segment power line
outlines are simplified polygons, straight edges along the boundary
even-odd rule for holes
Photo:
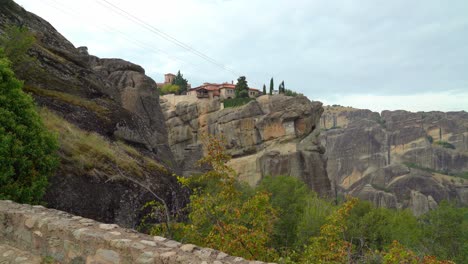
[[[103,24],[102,26],[96,24],[92,25],[107,31],[112,31],[117,33],[121,35],[121,37],[127,41],[132,43],[142,48],[151,52],[158,53],[162,53],[168,57],[169,59],[176,60],[189,65],[192,66],[195,71],[199,71],[198,66],[190,62],[184,60],[176,56],[172,55],[171,55],[167,52],[161,49],[151,46],[150,45],[137,40],[132,38],[127,34],[123,32],[104,23]],[[45,3],[48,5],[56,9],[65,14],[67,14],[79,19],[83,19],[82,18],[73,13],[63,9],[60,7],[53,5],[50,3]],[[63,4],[55,0],[49,0],[54,2],[57,4],[61,5]]]
[[[98,4],[127,19],[143,27],[149,31],[170,42],[182,48],[203,59],[222,69],[231,73],[236,76],[240,76],[241,74],[231,69],[223,64],[203,53],[195,49],[189,45],[181,41],[159,29],[146,22],[134,15],[113,4],[106,0],[98,0]]]

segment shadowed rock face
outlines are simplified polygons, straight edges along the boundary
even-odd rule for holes
[[[423,112],[413,113],[405,111],[383,111],[381,115],[371,111],[351,108],[327,106],[320,122],[322,131],[321,142],[326,147],[328,159],[327,171],[331,180],[341,192],[348,193],[373,202],[377,205],[395,208],[400,207],[410,207],[415,214],[422,214],[444,199],[454,200],[467,206],[466,194],[468,189],[468,181],[459,177],[451,177],[468,172],[468,112]]]
[[[8,25],[25,26],[36,36],[37,42],[29,52],[32,56],[37,58],[39,65],[32,75],[17,76],[25,82],[25,91],[31,93],[38,104],[51,110],[82,129],[100,134],[112,141],[119,140],[135,147],[147,157],[155,160],[176,172],[174,158],[168,144],[164,117],[161,111],[155,82],[146,75],[142,67],[120,59],[102,59],[89,55],[85,47],[76,48],[46,21],[11,2],[11,4],[0,4],[0,32]],[[102,171],[94,172],[90,175],[78,175],[73,166],[61,166],[56,176],[51,179],[51,185],[46,196],[48,206],[106,222],[115,222],[127,227],[134,227],[140,218],[138,211],[148,201],[154,199],[146,190],[128,180],[123,179],[109,181],[116,175],[108,175]],[[146,170],[146,184],[154,187],[154,191],[166,200],[173,209],[183,206],[185,193],[181,190],[174,177],[167,171]]]
[[[199,159],[203,153],[201,139],[203,132],[215,135],[223,135],[226,141],[226,147],[233,160],[229,163],[239,174],[239,178],[254,186],[261,178],[267,175],[290,175],[302,179],[314,190],[323,195],[327,195],[330,190],[330,183],[327,176],[324,149],[318,141],[318,123],[323,110],[321,102],[311,102],[305,97],[290,97],[280,95],[276,96],[262,96],[242,107],[222,109],[219,101],[182,102],[174,103],[162,96],[161,105],[165,115],[169,133],[169,143],[178,162],[187,176],[201,170],[195,166],[195,161]]]

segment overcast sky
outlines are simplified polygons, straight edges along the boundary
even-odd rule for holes
[[[222,82],[234,80],[240,75],[245,75],[251,87],[260,88],[274,76],[275,88],[283,79],[287,88],[304,94],[312,100],[319,100],[327,104],[338,104],[380,111],[384,109],[404,109],[414,111],[439,110],[443,111],[468,110],[468,1],[464,0],[410,0],[356,0],[352,1],[274,0],[129,0],[15,0],[23,7],[47,20],[76,46],[87,46],[90,53],[102,57],[122,58],[143,66],[149,76],[159,82],[163,80],[163,73],[181,71],[193,86],[206,82]],[[158,30],[183,43],[184,48],[169,41],[157,34]],[[130,13],[148,24],[139,24],[128,19]],[[193,49],[208,57],[215,63],[209,62],[194,54]],[[123,9],[127,14],[116,12],[108,3]]]

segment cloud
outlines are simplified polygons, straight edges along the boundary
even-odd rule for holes
[[[349,0],[336,1],[282,0],[275,1],[259,0],[203,0],[141,1],[107,0],[191,46],[248,78],[249,84],[260,87],[273,76],[277,84],[285,79],[286,87],[303,93],[311,98],[322,98],[327,102],[334,103],[343,100],[358,99],[370,94],[392,103],[394,97],[404,98],[446,93],[446,91],[468,91],[468,77],[468,2],[463,0],[393,1],[381,1],[367,0],[357,2]],[[181,70],[188,79],[194,84],[235,80],[238,76],[213,65],[136,24],[112,12],[109,8],[99,4],[100,0],[47,0],[41,1],[17,0],[27,9],[45,18],[76,45],[87,45],[90,52],[102,57],[120,57],[142,65],[154,79],[161,80],[164,72]],[[444,110],[441,105],[426,102],[426,106],[436,110]],[[468,104],[460,105],[464,101],[456,100],[458,108],[467,110]],[[376,107],[370,102],[366,105],[356,101],[361,107],[368,108]]]

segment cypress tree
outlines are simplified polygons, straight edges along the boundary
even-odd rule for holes
[[[269,94],[272,95],[273,93],[273,88],[274,90],[273,86],[274,88],[273,76],[270,81],[270,89]]]
[[[266,86],[264,83],[263,88],[263,92],[262,90],[264,96],[265,94],[266,96]]]

